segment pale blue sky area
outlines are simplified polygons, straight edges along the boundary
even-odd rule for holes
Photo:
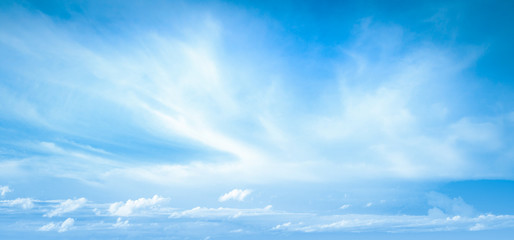
[[[514,229],[514,67],[510,59],[514,54],[513,1],[95,1],[3,1],[0,5],[0,239],[343,239],[509,239]]]

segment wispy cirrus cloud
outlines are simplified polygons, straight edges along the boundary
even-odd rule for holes
[[[464,52],[433,44],[419,44],[410,41],[411,33],[399,25],[383,24],[366,18],[355,26],[355,36],[333,50],[338,54],[333,64],[331,79],[321,82],[314,90],[318,95],[303,99],[299,91],[288,91],[298,82],[309,81],[296,75],[281,77],[280,69],[266,63],[254,71],[257,60],[267,55],[276,56],[275,49],[265,50],[240,63],[240,69],[230,67],[243,56],[228,50],[225,42],[231,40],[225,29],[227,23],[211,15],[194,22],[199,31],[173,35],[127,28],[128,40],[91,34],[87,37],[96,41],[82,41],[81,34],[49,18],[22,11],[2,20],[10,26],[2,30],[3,48],[10,49],[10,54],[17,59],[34,59],[26,62],[33,70],[29,73],[14,67],[7,70],[27,82],[38,81],[48,94],[37,94],[35,89],[25,89],[29,98],[14,94],[3,95],[6,101],[21,104],[18,108],[2,109],[7,116],[58,132],[96,139],[104,134],[107,142],[119,142],[125,131],[132,135],[167,142],[178,142],[202,152],[208,149],[231,156],[227,161],[196,160],[181,163],[137,164],[123,164],[125,156],[114,155],[99,157],[94,155],[82,156],[68,152],[76,158],[101,166],[106,178],[133,175],[143,180],[188,182],[213,180],[224,174],[227,181],[332,180],[357,177],[376,178],[465,178],[473,176],[511,177],[507,172],[483,171],[478,160],[468,154],[470,150],[463,142],[479,141],[472,132],[465,130],[468,126],[477,126],[494,146],[477,145],[483,152],[500,151],[506,147],[501,125],[490,118],[467,115],[456,106],[460,105],[448,94],[466,86],[461,80],[470,66],[480,57],[482,49],[477,47]],[[80,172],[79,166],[53,170],[52,174],[63,175],[71,169]],[[287,62],[296,63],[297,59],[276,58],[279,65],[287,69]],[[36,34],[43,36],[45,46],[61,46],[40,48],[41,43],[32,40]],[[151,177],[146,168],[168,169]],[[68,174],[91,180],[93,174]],[[283,175],[274,169],[289,168],[289,174]],[[74,92],[76,98],[65,98],[68,91]],[[87,116],[99,116],[108,122],[98,121]],[[17,92],[7,85],[2,87],[7,92]],[[51,147],[48,140],[41,140],[43,147]],[[61,155],[66,153],[55,148],[52,154]],[[105,153],[83,148],[100,156]],[[419,111],[420,106],[429,106],[427,111]],[[47,104],[65,100],[66,104]],[[22,17],[26,20],[18,22],[11,20]],[[246,46],[244,42],[237,42],[239,48]],[[318,108],[308,107],[312,100]],[[107,51],[115,44],[117,51]],[[257,77],[246,73],[260,72]],[[43,56],[43,61],[32,56]],[[62,162],[67,165],[78,161]],[[230,27],[244,28],[236,24]],[[330,146],[346,146],[338,149]],[[244,83],[238,80],[244,76]]]
[[[497,69],[507,70],[512,44],[497,45],[512,35],[512,31],[500,31],[507,13],[502,14],[504,3],[494,2],[492,8],[482,7],[486,3],[408,3],[399,8],[387,3],[359,4],[349,1],[328,4],[302,3],[238,3],[210,1],[200,3],[159,1],[155,4],[145,4],[135,1],[111,2],[37,1],[27,0],[0,2],[0,183],[1,202],[0,235],[22,236],[8,231],[49,234],[77,229],[77,236],[88,232],[87,238],[115,238],[119,236],[101,234],[124,231],[131,237],[153,237],[139,233],[155,233],[157,238],[172,232],[177,237],[202,239],[258,233],[295,238],[305,232],[394,232],[477,231],[497,228],[510,230],[514,224],[507,204],[502,209],[489,202],[473,207],[456,194],[445,195],[431,191],[448,182],[475,179],[514,179],[514,114],[510,74],[501,75]],[[63,218],[48,224],[49,218]],[[500,182],[502,190],[511,185]]]

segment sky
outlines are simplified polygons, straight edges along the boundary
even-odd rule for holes
[[[0,2],[0,239],[406,239],[509,239],[514,233],[514,69],[511,58],[514,54],[513,1],[121,1],[9,0]]]

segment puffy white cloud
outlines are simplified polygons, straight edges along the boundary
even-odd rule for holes
[[[24,209],[30,209],[34,207],[33,199],[29,198],[16,198],[18,199],[4,201],[10,206],[19,206],[23,208]]]
[[[74,199],[76,200],[69,199],[62,202],[52,210],[50,211],[46,214],[44,216],[48,217],[59,216],[65,213],[71,212],[83,206],[84,206],[87,201],[85,198]]]
[[[0,194],[2,197],[5,196],[6,193],[12,192],[12,190],[8,187],[10,186],[0,186]]]
[[[115,202],[110,205],[108,210],[111,215],[116,216],[130,216],[137,213],[139,211],[147,209],[154,209],[159,207],[159,204],[167,200],[168,199],[155,195],[151,198],[141,198],[134,200],[129,199],[125,203],[121,202]]]
[[[252,191],[248,189],[243,190],[239,189],[233,189],[233,190],[219,197],[218,201],[222,202],[233,199],[231,200],[243,201]]]
[[[252,216],[269,215],[280,214],[271,210],[273,206],[269,205],[263,208],[244,209],[232,208],[225,208],[221,207],[219,208],[214,208],[196,207],[192,209],[179,212],[175,212],[170,215],[170,218],[179,218],[183,217],[196,218],[224,218],[222,217],[237,218],[243,216]]]
[[[67,218],[66,220],[61,223],[57,223],[51,222],[43,226],[38,229],[40,231],[52,231],[54,230],[60,232],[65,232],[69,230],[73,227],[75,220],[72,218]]]

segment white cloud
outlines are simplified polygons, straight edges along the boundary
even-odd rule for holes
[[[340,209],[346,209],[350,207],[352,205],[348,204],[345,204],[341,206]]]
[[[108,136],[120,137],[121,132],[132,131],[127,136],[139,136],[143,139],[158,138],[166,142],[178,142],[195,147],[213,149],[235,157],[231,161],[171,163],[160,170],[161,164],[142,163],[131,165],[120,162],[114,167],[105,159],[82,154],[78,151],[66,152],[64,148],[50,142],[42,142],[40,147],[55,155],[66,155],[43,168],[51,175],[94,179],[101,175],[109,180],[122,177],[165,183],[172,181],[196,184],[221,178],[239,183],[243,181],[317,180],[334,180],[362,178],[461,178],[483,176],[483,170],[463,156],[467,149],[452,141],[451,133],[459,140],[478,144],[497,137],[502,129],[479,120],[477,124],[458,123],[452,128],[451,94],[443,94],[460,88],[458,80],[461,73],[476,60],[477,50],[470,48],[464,53],[431,44],[404,47],[406,30],[397,25],[377,24],[369,21],[356,31],[356,38],[338,47],[336,59],[347,59],[335,63],[335,69],[328,70],[322,75],[336,75],[335,79],[321,80],[312,92],[317,94],[306,96],[300,94],[306,76],[289,75],[281,78],[281,70],[299,66],[288,65],[290,59],[261,61],[269,57],[276,59],[281,53],[262,48],[253,58],[224,48],[226,36],[211,24],[199,25],[199,31],[181,36],[159,32],[124,32],[132,41],[119,40],[116,36],[89,35],[86,43],[75,31],[42,16],[24,12],[23,22],[18,15],[5,20],[9,27],[0,29],[4,50],[27,64],[22,68],[14,65],[5,67],[11,75],[30,82],[36,79],[46,94],[36,94],[29,89],[0,96],[20,106],[2,109],[4,115],[57,129],[74,133],[85,138],[93,131],[71,127],[80,117],[97,116],[79,121],[90,122],[89,126],[113,126],[105,131]],[[70,100],[64,105],[47,105],[49,97]],[[121,119],[132,119],[122,130],[116,123]],[[84,143],[82,150],[103,154]],[[65,161],[70,154],[85,161]],[[69,99],[65,93],[73,90],[77,98]],[[94,119],[109,119],[110,122],[98,124]],[[17,90],[7,83],[5,92]],[[288,174],[281,174],[277,169],[286,169],[287,165]],[[433,114],[423,106],[434,106]],[[513,171],[506,171],[504,177],[511,177]],[[488,178],[501,175],[495,170]],[[144,47],[131,42],[147,42]],[[469,131],[474,126],[480,127],[480,131]],[[77,108],[69,106],[95,106],[88,108]],[[493,146],[502,146],[499,138]],[[235,58],[240,68],[233,68]],[[113,47],[119,51],[102,51]],[[102,41],[105,36],[113,41]],[[101,48],[93,43],[104,43]],[[255,68],[262,61],[264,66]],[[330,90],[327,94],[319,89]]]
[[[218,201],[223,202],[227,201],[228,200],[232,200],[243,201],[252,191],[248,189],[243,190],[239,189],[233,189],[233,190],[219,197]]]
[[[76,200],[69,199],[62,202],[52,210],[50,211],[46,214],[43,216],[50,217],[57,216],[61,216],[62,214],[74,211],[79,208],[83,206],[84,206],[87,201],[85,198],[74,199]]]
[[[43,226],[38,229],[40,231],[51,231],[56,229],[60,226],[59,225],[54,223],[55,222],[51,222]]]
[[[278,230],[290,227],[292,223],[291,222],[287,222],[282,224],[276,225],[276,226],[271,229],[273,230]]]
[[[476,224],[470,228],[468,229],[471,231],[477,231],[484,230],[485,228],[485,226],[483,224],[479,223]]]
[[[113,224],[113,227],[118,228],[124,228],[129,226],[130,225],[128,220],[122,221],[123,220],[119,217],[118,216],[116,223]]]
[[[69,230],[74,224],[74,219],[72,218],[67,218],[61,225],[58,231],[59,232],[64,232]]]
[[[0,194],[2,197],[5,196],[6,193],[12,192],[12,190],[8,187],[10,186],[0,186]]]
[[[277,212],[272,211],[272,207],[273,206],[269,205],[263,208],[246,209],[230,208],[212,208],[196,207],[190,210],[186,210],[181,212],[175,212],[170,215],[170,218],[179,218],[183,217],[194,218],[222,218],[226,217],[231,218],[237,218],[243,216],[252,216],[269,215],[280,214]]]
[[[67,218],[66,220],[61,223],[57,223],[51,222],[43,226],[38,229],[40,231],[51,231],[55,230],[61,233],[61,232],[65,232],[69,230],[73,227],[75,220],[72,218]]]
[[[11,200],[7,200],[7,205],[12,206],[20,206],[24,209],[30,209],[34,207],[33,199],[29,198],[16,198],[18,199]]]
[[[158,208],[160,204],[168,199],[155,195],[151,198],[141,198],[134,200],[129,199],[125,203],[121,202],[115,202],[110,205],[108,210],[111,215],[116,216],[130,216],[136,214],[141,211],[147,209],[153,209]]]
[[[272,230],[311,232],[340,231],[343,232],[407,232],[411,231],[422,232],[458,230],[465,230],[474,231],[495,228],[507,228],[514,227],[514,216],[510,215],[482,215],[475,217],[464,217],[460,216],[446,217],[421,216],[407,215],[374,215],[352,214],[346,215],[322,216],[310,217],[307,219],[301,219],[296,223],[289,222],[275,226]]]
[[[465,202],[462,198],[458,197],[453,199],[443,194],[435,192],[431,192],[427,194],[428,204],[435,207],[433,214],[435,213],[436,209],[443,212],[448,215],[472,216],[475,212],[474,208],[470,205]]]

